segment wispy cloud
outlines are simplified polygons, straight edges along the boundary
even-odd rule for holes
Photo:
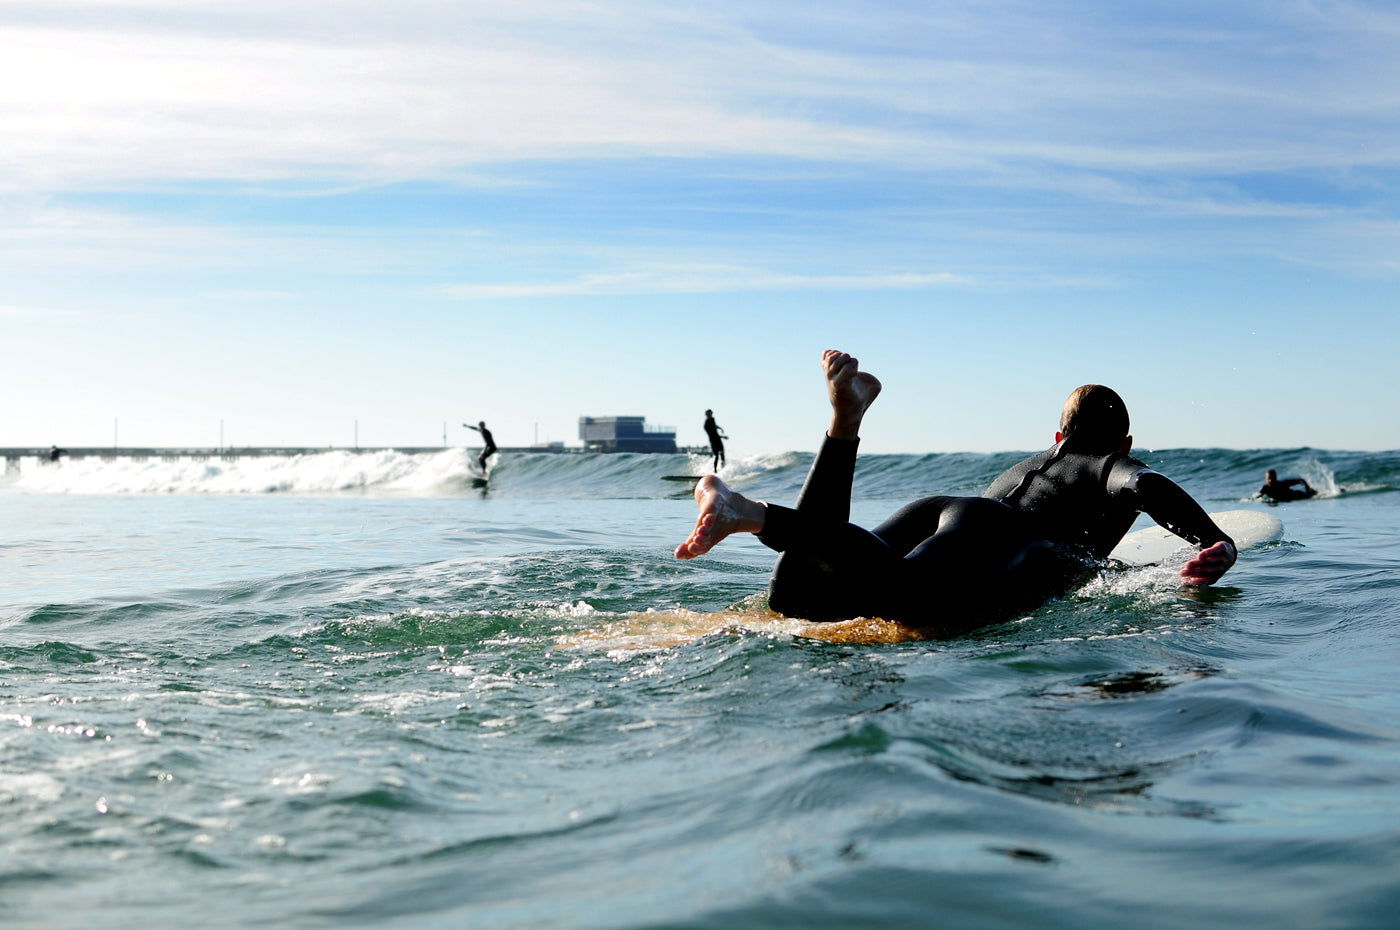
[[[752,10],[748,4],[716,3],[699,13],[633,2],[508,4],[409,0],[394,5],[306,0],[277,5],[216,0],[195,6],[160,0],[52,0],[43,6],[0,9],[0,121],[6,126],[0,189],[63,189],[202,179],[396,180],[449,177],[480,163],[624,156],[755,156],[900,165],[1021,182],[1040,173],[1157,171],[1182,176],[1386,164],[1400,160],[1392,115],[1400,109],[1399,16],[1362,2],[1289,5],[1197,24],[1170,4],[1109,13],[1097,5],[936,4],[871,11],[817,3]]]
[[[565,281],[547,282],[452,285],[440,289],[448,295],[469,300],[578,296],[613,296],[647,294],[697,294],[748,291],[847,290],[910,290],[972,284],[970,279],[950,273],[899,273],[855,276],[774,274],[750,269],[711,267],[678,267],[627,273],[588,275]]]

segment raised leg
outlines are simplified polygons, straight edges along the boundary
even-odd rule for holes
[[[822,356],[821,363],[833,412],[828,437],[848,443],[850,448],[828,457],[832,464],[819,472],[820,454],[809,477],[799,500],[799,508],[831,513],[834,519],[845,521],[849,515],[849,501],[855,454],[855,443],[864,414],[880,392],[880,383],[874,376],[859,370],[858,360],[843,351],[828,350]],[[696,524],[687,540],[675,549],[675,558],[692,559],[707,552],[729,535],[742,532],[757,533],[762,530],[765,518],[765,504],[744,497],[711,474],[696,485],[695,498],[699,511]],[[722,451],[715,448],[716,471],[723,457]]]
[[[762,530],[766,517],[766,505],[762,502],[750,500],[727,486],[722,480],[713,475],[706,475],[698,481],[694,494],[699,510],[697,521],[689,537],[674,552],[676,559],[689,560],[706,553],[726,537],[735,533],[757,533]]]

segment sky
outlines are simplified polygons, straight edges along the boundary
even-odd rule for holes
[[[817,448],[828,416],[818,357],[829,346],[852,352],[885,386],[866,420],[862,450],[875,453],[1036,450],[1051,443],[1063,399],[1079,383],[1109,383],[1127,399],[1139,447],[1400,449],[1400,7],[1393,2],[988,0],[984,1],[668,0],[0,0],[0,446],[473,445],[464,423],[485,420],[502,446],[577,440],[579,416],[638,415],[700,446],[705,408],[713,408],[735,457]]]

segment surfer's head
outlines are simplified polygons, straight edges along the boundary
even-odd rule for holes
[[[1268,469],[1265,476],[1266,482],[1271,484],[1277,482],[1277,475],[1275,469]]]
[[[1080,451],[1093,454],[1106,454],[1123,449],[1125,442],[1129,440],[1129,418],[1125,403],[1115,391],[1103,385],[1089,384],[1075,389],[1066,401],[1062,412],[1059,437],[1066,440],[1073,439],[1073,446]]]

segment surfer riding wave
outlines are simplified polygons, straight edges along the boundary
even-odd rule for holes
[[[487,428],[484,421],[480,421],[476,426],[464,422],[463,426],[469,429],[477,431],[481,436],[483,441],[483,448],[478,458],[478,466],[484,476],[488,470],[488,462],[491,456],[497,452],[497,448],[491,433]]]

